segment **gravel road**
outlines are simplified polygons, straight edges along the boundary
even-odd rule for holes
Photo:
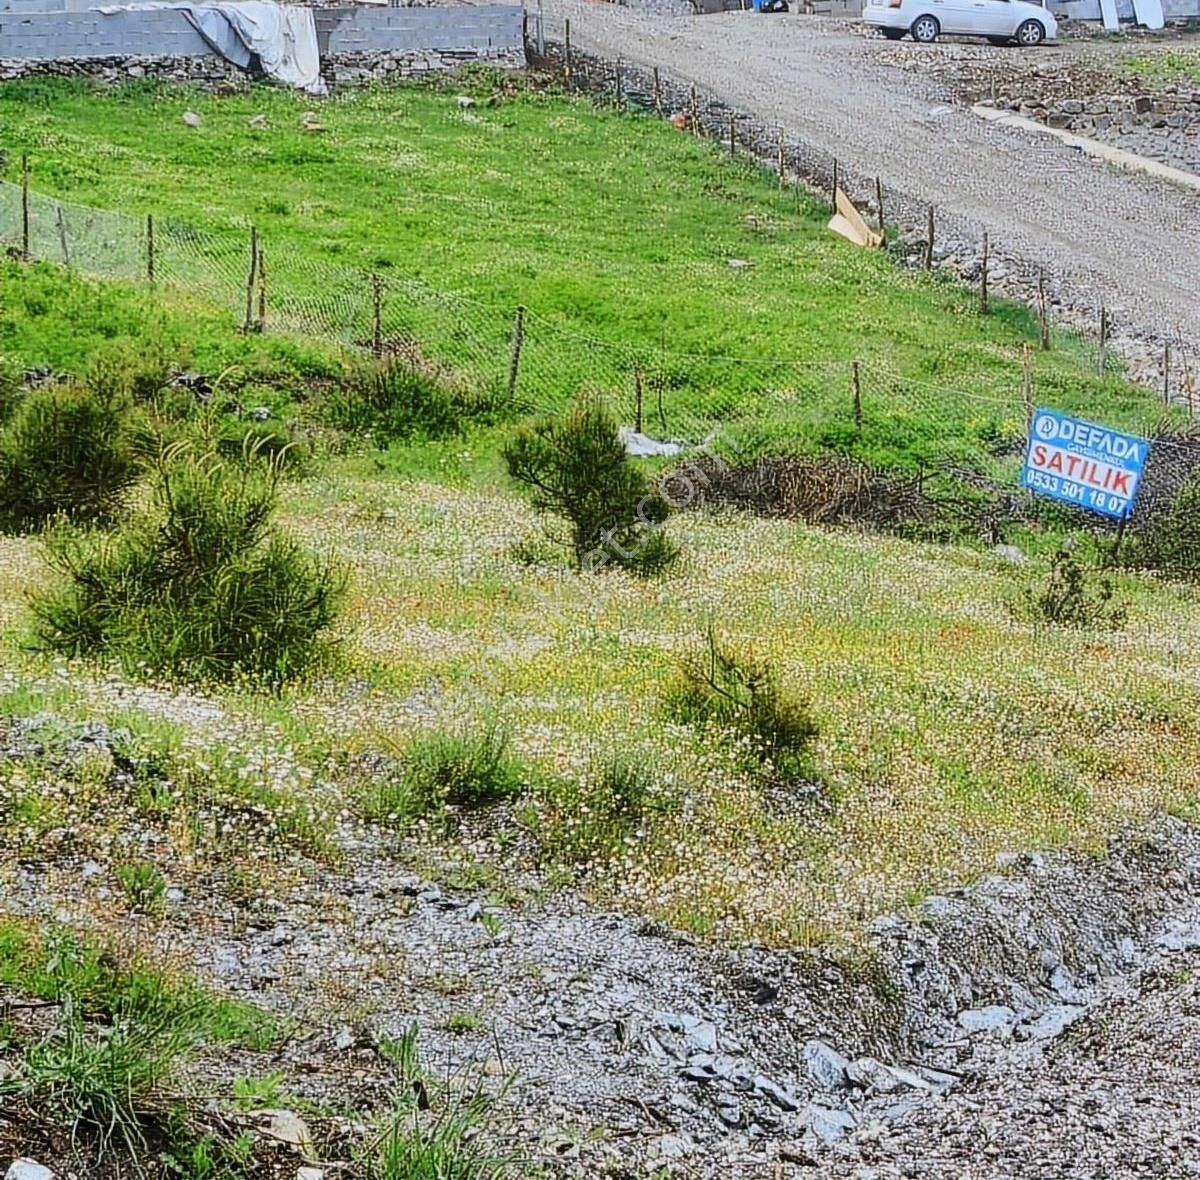
[[[987,231],[996,251],[1042,267],[1082,305],[1098,306],[1103,299],[1118,321],[1140,332],[1200,343],[1200,301],[1195,298],[1200,270],[1200,195],[1088,160],[1067,146],[1020,131],[989,124],[953,102],[946,86],[913,70],[910,55],[955,53],[956,45],[913,46],[903,65],[896,63],[894,47],[837,23],[795,14],[767,17],[752,13],[673,17],[584,0],[544,0],[547,36],[557,39],[569,18],[573,44],[598,55],[658,68],[679,82],[695,83],[710,96],[776,125],[808,148],[832,154],[853,174],[880,176],[887,190],[938,209],[943,225],[973,237]],[[1067,59],[1079,49],[1065,43],[1036,52]],[[1012,57],[1020,51],[997,48],[991,53]]]

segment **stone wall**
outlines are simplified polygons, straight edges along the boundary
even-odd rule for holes
[[[46,0],[36,0],[44,8],[39,12],[0,12],[0,79],[48,73],[96,74],[106,78],[112,71],[170,77],[184,76],[206,80],[230,77],[231,67],[212,51],[181,11],[165,9],[103,13],[97,10],[46,12]],[[344,68],[351,75],[407,76],[481,60],[516,67],[524,64],[523,15],[520,6],[499,4],[482,6],[408,7],[341,6],[321,9],[315,16],[323,69],[337,81]],[[180,65],[189,59],[198,59],[204,64]]]

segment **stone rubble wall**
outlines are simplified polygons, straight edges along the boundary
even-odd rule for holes
[[[102,78],[151,76],[211,82],[242,76],[240,71],[214,53],[181,11],[167,9],[102,13],[96,10],[46,12],[45,4],[70,0],[37,0],[43,11],[14,13],[0,11],[0,79],[47,74],[94,75]],[[321,8],[315,19],[325,75],[335,82],[382,77],[405,78],[477,61],[515,67],[524,66],[523,13],[518,5],[495,4],[482,6],[406,7],[345,6]]]

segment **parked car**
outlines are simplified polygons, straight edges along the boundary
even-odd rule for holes
[[[979,36],[998,46],[1011,43],[1032,47],[1057,36],[1057,21],[1047,9],[1026,0],[866,0],[863,12],[864,22],[879,28],[887,39],[899,39],[908,33],[918,42],[927,43],[935,41],[940,34]]]

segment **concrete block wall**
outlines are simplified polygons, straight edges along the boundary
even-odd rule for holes
[[[39,11],[0,10],[0,59],[36,61],[125,57],[188,57],[213,55],[210,48],[181,11],[148,9],[104,14],[94,9],[82,11],[45,11],[48,3],[70,4],[78,0],[0,0],[3,5],[39,4]],[[471,57],[522,51],[523,18],[519,5],[390,8],[366,6],[317,9],[315,14],[321,55],[442,51]]]
[[[514,5],[463,6],[386,8],[380,7],[327,8],[316,10],[315,16],[322,55],[367,52],[403,53],[430,50],[459,52],[513,49],[522,46],[523,18],[521,7]]]

